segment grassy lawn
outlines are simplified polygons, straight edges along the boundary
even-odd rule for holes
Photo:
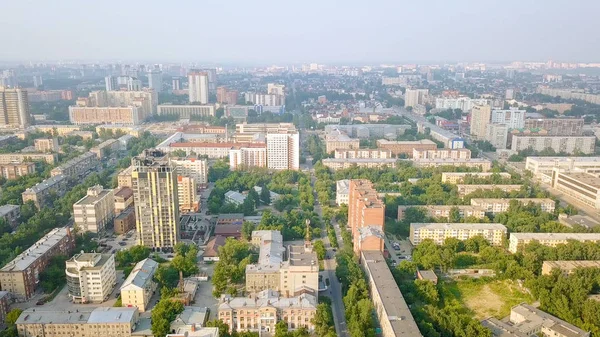
[[[520,288],[517,283],[509,280],[495,280],[491,281],[487,280],[478,280],[464,279],[466,280],[451,281],[445,284],[446,296],[454,297],[455,300],[472,311],[477,319],[483,319],[492,316],[500,319],[508,315],[512,306],[524,302],[532,303],[534,299]]]

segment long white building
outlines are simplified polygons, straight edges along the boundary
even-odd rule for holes
[[[474,105],[485,105],[489,104],[489,100],[485,99],[473,99],[466,97],[450,98],[436,98],[435,109],[459,109],[465,112],[469,112]]]
[[[534,176],[540,178],[543,176],[550,176],[554,168],[557,168],[562,171],[566,171],[581,170],[588,173],[600,173],[600,157],[527,157],[526,162],[525,169],[532,172]]]
[[[491,244],[497,246],[501,245],[507,234],[507,228],[503,225],[499,223],[410,223],[410,230],[409,239],[413,245],[417,245],[426,239],[430,239],[439,245],[443,244],[447,238],[455,238],[459,240],[466,240],[475,236],[483,236]]]
[[[533,241],[536,241],[545,246],[555,247],[561,244],[566,244],[570,240],[582,242],[600,242],[600,233],[510,233],[509,244],[509,251],[513,253],[517,252],[519,247],[527,244]]]
[[[585,154],[594,154],[596,137],[592,136],[534,136],[514,135],[512,138],[511,150],[516,151],[531,149],[535,151],[542,151],[547,149],[551,149],[558,153],[575,154],[578,152]]]
[[[209,80],[209,76],[207,72],[199,71],[191,71],[188,75],[189,89],[188,87],[189,95],[189,102],[193,103],[208,104]]]

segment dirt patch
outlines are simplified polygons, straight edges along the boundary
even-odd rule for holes
[[[497,294],[487,284],[482,287],[480,291],[467,298],[464,298],[465,305],[475,313],[477,319],[484,319],[491,316],[497,316],[504,304],[503,298]]]

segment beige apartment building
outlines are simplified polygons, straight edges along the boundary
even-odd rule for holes
[[[443,149],[427,150],[423,150],[413,149],[412,159],[471,159],[471,150],[463,148],[461,149]]]
[[[0,208],[0,219],[2,219],[13,228],[17,228],[16,227],[19,223],[19,219],[21,214],[20,211],[20,206],[18,205],[13,205],[7,204],[5,205],[1,205]]]
[[[558,269],[565,275],[569,275],[574,273],[577,269],[582,268],[600,268],[600,261],[580,260],[575,260],[571,261],[544,261],[542,267],[542,275],[547,275],[551,274],[554,269]]]
[[[392,158],[392,154],[390,150],[369,149],[365,149],[347,150],[336,149],[334,153],[334,158],[339,159],[387,159]]]
[[[19,88],[7,88],[0,86],[0,126],[5,126],[23,128],[28,127],[31,123],[32,118],[29,106],[28,95],[27,90]]]
[[[74,303],[101,303],[109,299],[111,293],[115,287],[116,283],[116,274],[114,254],[82,253],[75,255],[67,261],[65,270],[69,297]]]
[[[463,182],[465,178],[469,177],[476,178],[489,178],[497,175],[498,176],[504,179],[511,179],[511,174],[503,172],[499,173],[483,172],[442,172],[442,183],[446,183],[455,184]]]
[[[69,111],[70,119],[71,123],[78,125],[111,123],[129,125],[139,125],[142,120],[141,117],[142,113],[141,108],[136,106],[120,107],[88,107],[70,106]]]
[[[179,174],[184,176],[193,178],[195,181],[198,187],[205,187],[208,183],[208,161],[205,159],[201,159],[194,157],[189,157],[187,158],[177,158],[171,159],[171,162],[177,166],[179,170]]]
[[[246,266],[246,291],[250,293],[257,293],[268,289],[276,291],[285,297],[292,297],[303,291],[307,291],[316,295],[318,291],[318,259],[309,242],[303,246],[283,246],[283,238],[279,231],[260,230],[262,231],[253,231],[251,242],[259,248],[259,258],[257,263]]]
[[[133,196],[133,190],[129,187],[120,187],[114,190],[114,214],[117,215],[124,211],[126,209],[132,206],[134,201]]]
[[[97,170],[100,164],[95,154],[91,152],[87,152],[83,154],[74,158],[59,166],[51,170],[51,176],[64,175],[69,177],[73,179],[81,180],[91,173]]]
[[[326,152],[329,153],[333,152],[338,149],[343,150],[352,150],[360,148],[360,139],[351,138],[346,134],[336,130],[337,131],[333,131],[325,136]]]
[[[495,214],[508,211],[509,208],[512,201],[518,202],[522,205],[526,205],[531,203],[540,206],[542,211],[552,213],[555,211],[556,202],[554,200],[547,198],[473,198],[470,205],[478,207],[485,212]]]
[[[0,164],[0,176],[8,180],[14,180],[19,178],[19,177],[35,173],[35,163],[27,162],[22,163],[8,164]]]
[[[123,307],[136,307],[140,312],[144,312],[148,310],[150,300],[155,291],[157,286],[153,279],[155,273],[159,265],[157,262],[148,258],[137,263],[120,288],[121,299]]]
[[[397,219],[400,220],[404,219],[404,214],[407,208],[423,208],[426,212],[427,216],[431,217],[440,218],[449,218],[452,210],[456,208],[458,210],[460,217],[464,218],[467,217],[474,217],[478,219],[482,219],[485,215],[485,211],[481,208],[476,206],[468,205],[402,205],[398,207],[398,215]]]
[[[218,318],[229,326],[229,330],[242,331],[257,331],[269,333],[273,333],[278,322],[282,320],[286,322],[289,330],[295,330],[299,328],[305,328],[311,333],[314,329],[313,319],[316,313],[317,297],[308,293],[303,293],[294,297],[282,297],[278,292],[271,290],[262,290],[252,299],[244,297],[233,297],[225,296],[219,305],[218,310]]]
[[[127,187],[132,188],[133,184],[132,171],[133,173],[133,166],[130,166],[119,173],[117,178],[118,182],[118,187]]]
[[[32,127],[34,127],[36,131],[47,133],[50,133],[56,136],[65,136],[73,132],[78,131],[82,128],[81,127],[73,125],[57,125],[51,124],[49,125],[36,125]]]
[[[17,257],[0,269],[0,285],[2,290],[9,291],[20,301],[26,301],[34,295],[36,288],[40,281],[39,274],[44,271],[51,258],[57,255],[62,255],[69,256],[75,245],[75,241],[68,228],[56,228],[51,231],[26,250],[17,256]]]
[[[484,172],[486,172],[490,170],[492,166],[492,162],[490,160],[483,158],[459,159],[446,158],[442,159],[441,158],[437,159],[413,159],[413,165],[416,167],[440,167],[449,166],[458,167],[477,168]]]
[[[243,147],[231,149],[229,152],[229,162],[231,170],[245,169],[255,167],[267,167],[267,146],[262,147]]]
[[[113,139],[109,139],[90,149],[90,152],[94,153],[97,157],[100,160],[106,157],[111,154],[116,154],[120,149],[120,144],[118,140]]]
[[[200,205],[200,196],[197,192],[198,188],[195,179],[185,176],[178,175],[177,179],[179,207],[180,213],[198,212]]]
[[[97,308],[80,308],[76,310],[53,310],[37,308],[30,308],[23,311],[16,322],[17,329],[19,337],[64,337],[68,336],[91,337],[104,337],[108,336],[131,337],[139,319],[139,311],[135,308],[99,307]]]
[[[47,206],[50,197],[62,197],[67,192],[68,184],[68,178],[63,175],[58,175],[49,178],[25,190],[22,194],[23,203],[29,201],[33,202],[38,210],[46,206]]]
[[[58,138],[39,138],[34,140],[34,144],[35,150],[42,153],[49,152],[58,152],[59,150]]]
[[[470,133],[472,137],[476,140],[485,140],[487,133],[487,127],[490,122],[491,118],[491,106],[487,105],[474,105],[471,110],[471,114]]]
[[[333,170],[337,170],[350,168],[354,166],[361,167],[374,168],[391,167],[395,167],[398,161],[396,158],[379,159],[357,158],[353,159],[327,158],[322,160],[323,165]]]
[[[134,206],[130,206],[132,207],[127,208],[122,211],[115,217],[114,222],[114,234],[124,234],[136,228],[136,220]]]
[[[552,175],[552,187],[568,196],[573,198],[595,209],[600,209],[600,179],[596,175],[580,172],[561,172],[558,168],[554,168]]]
[[[377,147],[380,149],[387,150],[391,151],[392,154],[397,156],[404,155],[409,158],[412,157],[415,150],[419,151],[436,150],[437,148],[437,144],[429,139],[425,139],[416,141],[391,141],[383,139],[379,139],[377,142]]]
[[[457,184],[458,191],[459,197],[463,197],[474,192],[478,190],[493,190],[498,189],[504,192],[520,191],[522,185],[487,185],[477,184],[473,185]]]
[[[410,234],[409,239],[413,245],[418,245],[424,240],[429,239],[433,240],[436,244],[441,245],[448,238],[454,238],[463,241],[475,236],[482,236],[491,244],[495,246],[501,246],[506,236],[507,232],[507,228],[501,224],[497,223],[410,223]]]
[[[73,213],[75,226],[80,232],[104,233],[108,229],[107,226],[113,219],[115,215],[115,203],[114,190],[110,189],[105,189],[100,185],[96,185],[87,189],[87,195],[78,201],[73,206]]]
[[[532,241],[536,241],[545,246],[556,247],[557,245],[566,244],[571,240],[582,242],[593,242],[595,243],[600,242],[600,234],[596,233],[510,233],[509,242],[509,251],[513,253],[517,252],[519,247],[526,245]]]
[[[58,160],[57,154],[33,153],[11,153],[7,154],[0,154],[0,164],[7,164],[27,162],[34,161],[43,161],[49,164],[54,165]]]

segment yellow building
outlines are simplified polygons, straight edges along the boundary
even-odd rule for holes
[[[490,178],[496,176],[496,175],[504,179],[511,179],[511,174],[503,172],[501,173],[483,172],[442,172],[442,183],[448,183],[455,184],[463,182],[465,178],[471,177],[474,178]]]
[[[459,197],[463,197],[474,192],[478,190],[493,190],[498,189],[505,192],[519,191],[523,185],[492,185],[494,184],[489,185],[475,184],[471,185],[461,184],[457,184],[458,192]]]
[[[579,268],[600,268],[600,261],[579,260],[581,261],[544,261],[542,267],[542,275],[547,275],[551,274],[554,269],[558,269],[566,275],[569,275],[575,272]]]
[[[482,236],[491,244],[497,246],[501,245],[506,237],[507,229],[504,225],[497,223],[410,223],[410,230],[409,239],[413,245],[418,245],[424,240],[429,239],[433,240],[436,244],[441,245],[448,238],[454,238],[463,241],[476,236]]]
[[[509,244],[509,251],[516,253],[519,247],[526,245],[532,241],[536,241],[545,246],[555,247],[561,244],[567,244],[569,240],[572,240],[582,242],[600,242],[600,234],[596,233],[510,233]]]
[[[145,312],[148,308],[149,303],[152,296],[156,289],[157,284],[153,281],[153,277],[158,267],[158,262],[148,258],[137,263],[121,287],[120,290],[122,305],[125,307],[136,307],[141,312]]]

